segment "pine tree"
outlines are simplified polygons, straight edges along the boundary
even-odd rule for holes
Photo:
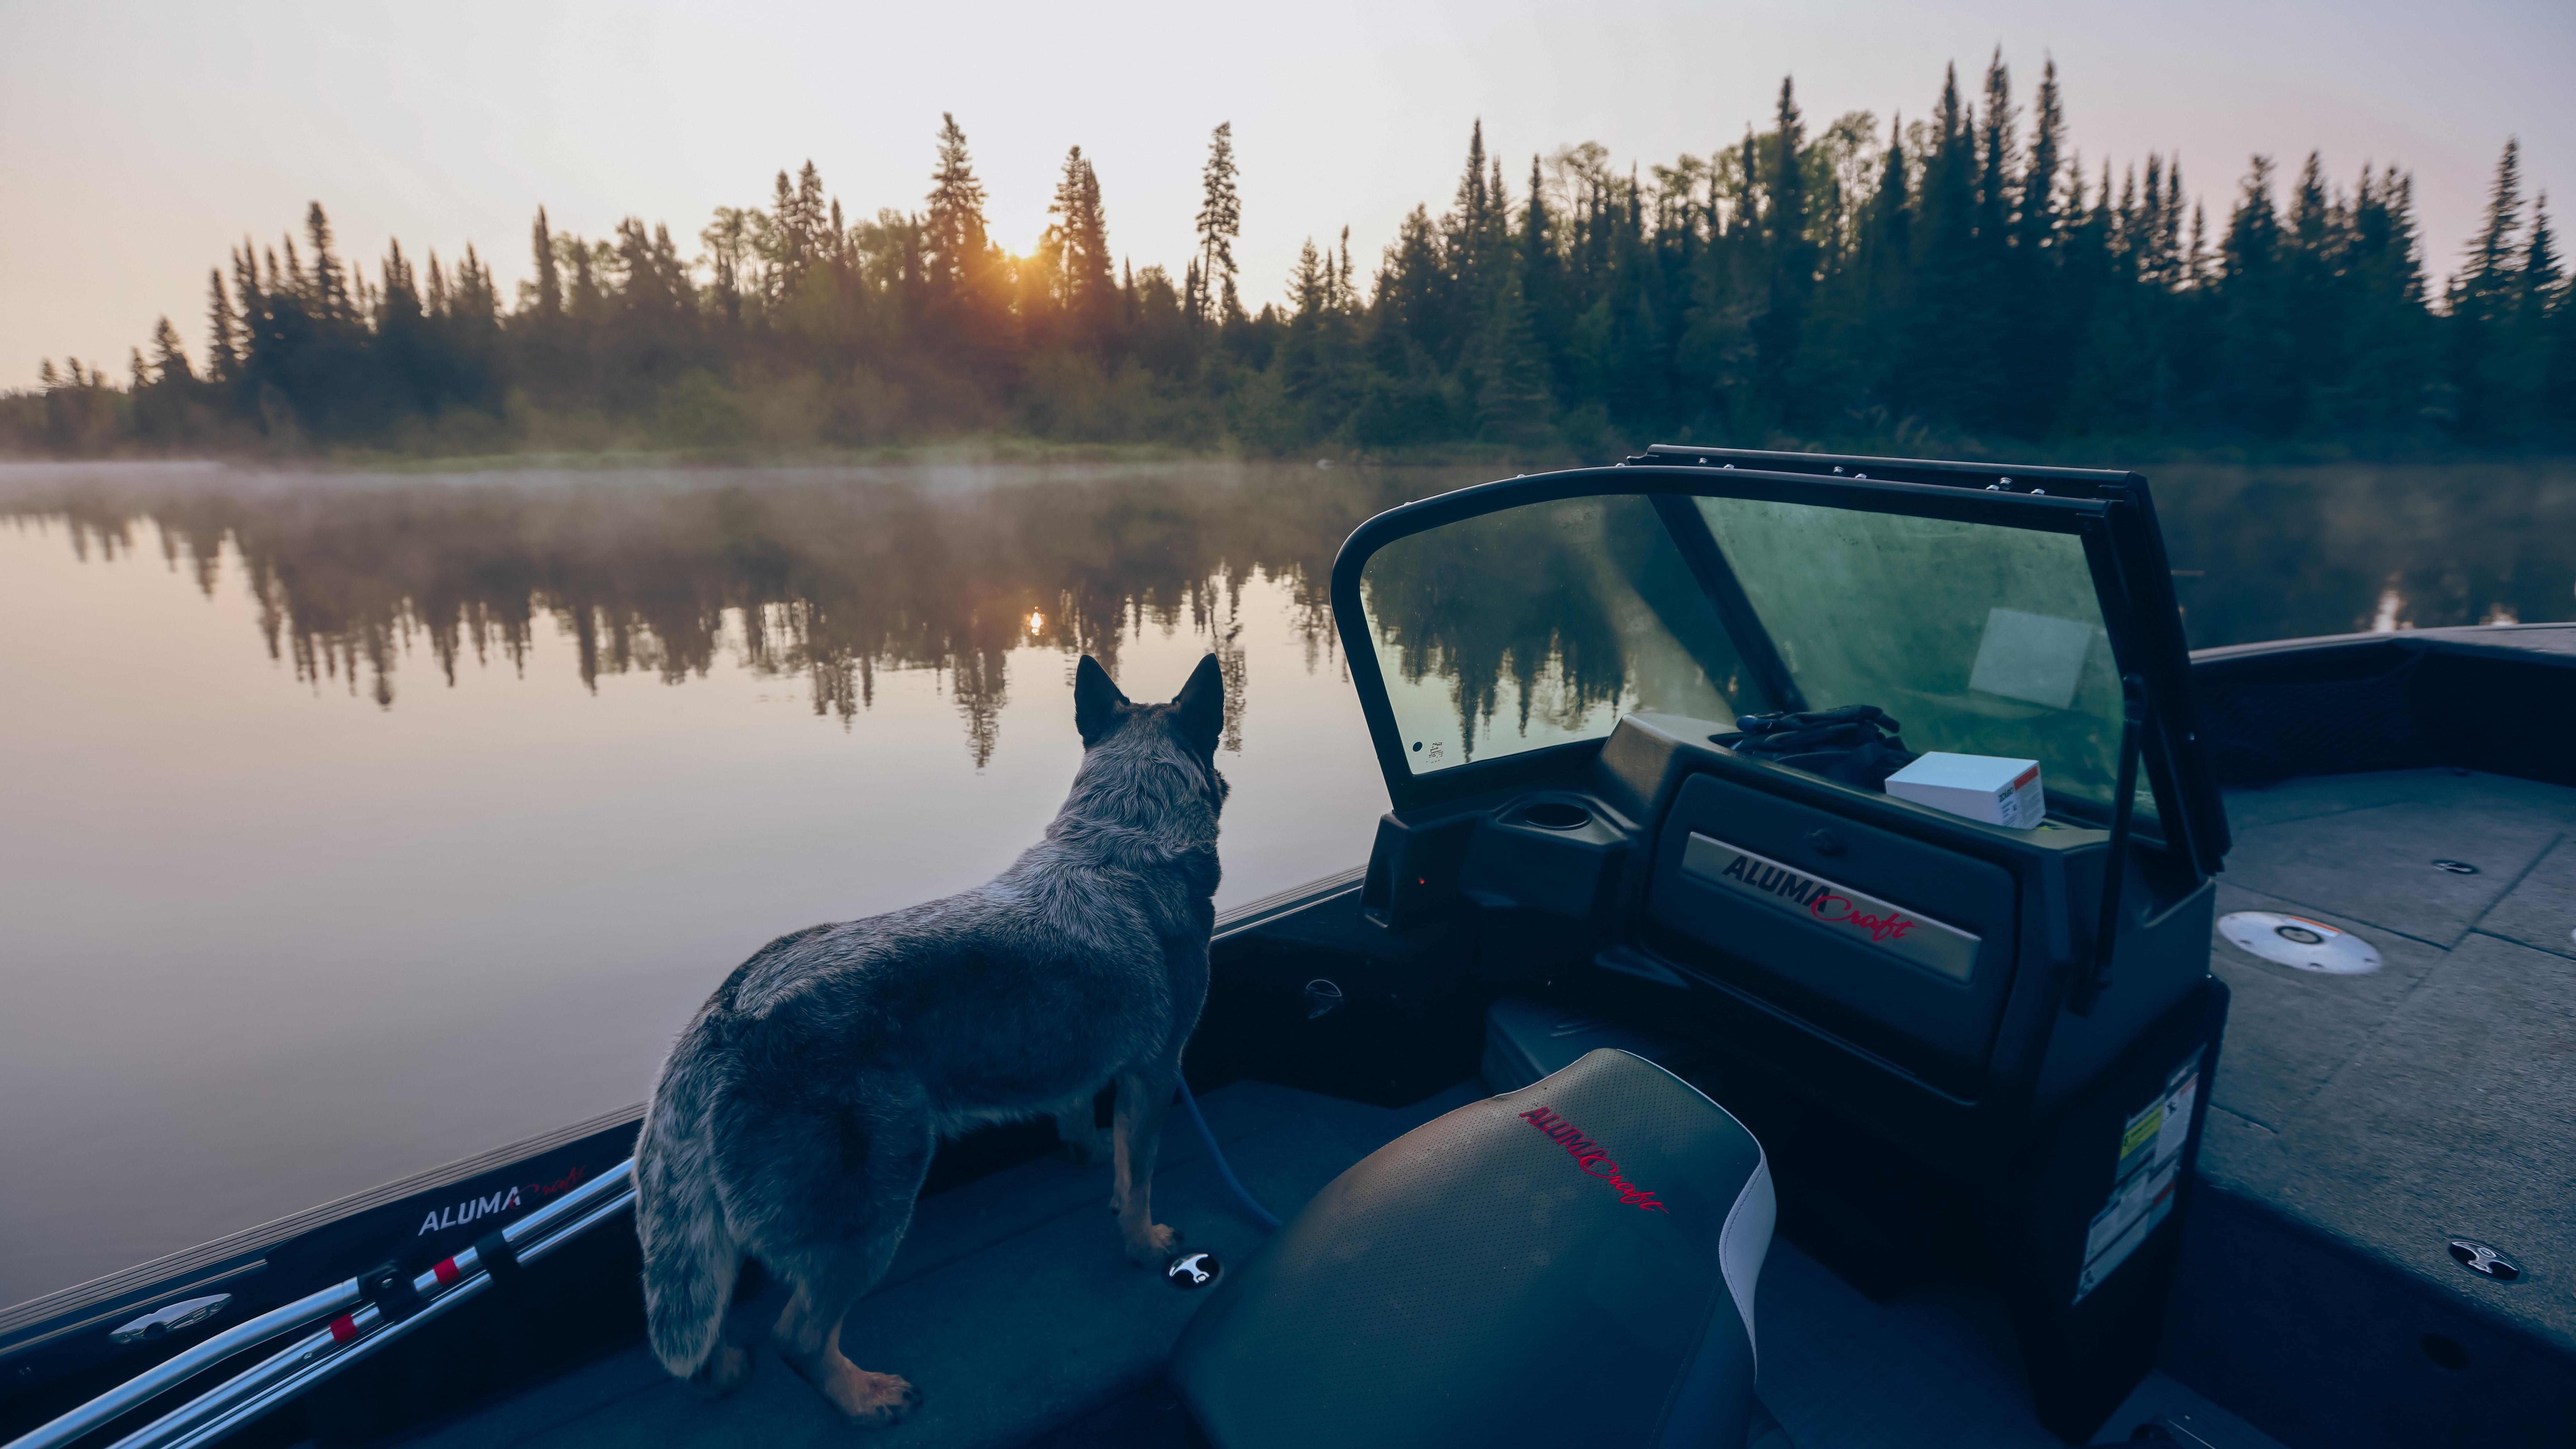
[[[1997,46],[1984,79],[1985,107],[1979,144],[1980,158],[1977,186],[1977,231],[1983,253],[1997,258],[2013,244],[2016,177],[2015,109],[2012,104],[2009,73]]]
[[[2325,393],[2325,422],[2347,433],[2385,436],[2410,432],[2420,424],[2427,404],[2430,324],[2424,305],[2424,279],[2411,210],[2411,181],[2392,167],[2376,172],[2365,164],[2350,207],[2344,264],[2349,292],[2346,361],[2343,374]]]
[[[220,269],[209,269],[207,376],[210,381],[227,382],[237,374],[239,367],[240,324],[238,316],[227,294]]]
[[[2064,320],[2061,219],[2058,203],[2064,141],[2063,99],[2052,58],[2046,64],[2034,99],[2027,161],[2017,177],[2002,178],[2010,158],[1991,155],[2000,140],[1990,139],[1990,160],[1998,170],[1997,189],[2010,185],[2011,238],[2001,257],[2003,370],[2010,396],[1989,413],[2022,437],[2038,436],[2052,428],[2063,408],[2078,334]]]
[[[2347,293],[2342,274],[2348,222],[2328,194],[2319,153],[2311,152],[2294,187],[2283,242],[2283,304],[2290,345],[2285,359],[2291,371],[2283,381],[2289,413],[2283,427],[2292,429],[2310,420],[2314,397],[2343,376]]]
[[[1536,445],[1547,440],[1550,409],[1547,363],[1518,269],[1506,265],[1481,339],[1476,404],[1477,429],[1488,439],[1511,444]]]
[[[321,204],[316,201],[309,204],[306,226],[308,238],[314,253],[309,295],[314,313],[327,320],[347,319],[352,313],[345,269],[332,251],[333,235]]]
[[[1057,220],[1050,225],[1044,245],[1057,270],[1058,306],[1072,327],[1075,340],[1088,345],[1100,342],[1113,315],[1116,298],[1099,184],[1095,170],[1078,145],[1069,149],[1049,211]]]
[[[2515,289],[2515,237],[2521,226],[2521,209],[2518,140],[2509,139],[2504,147],[2490,189],[2486,221],[2471,252],[2454,312],[2485,322],[2496,321],[2509,310]]]
[[[1195,296],[1199,320],[1232,321],[1241,315],[1233,244],[1241,235],[1242,215],[1238,178],[1229,121],[1218,124],[1211,133],[1209,152],[1202,174],[1202,203],[1196,217],[1198,287]]]
[[[2258,155],[2252,161],[2221,247],[2220,295],[2223,360],[2217,403],[2223,421],[2263,434],[2280,435],[2299,422],[2295,347],[2289,288],[2283,275],[2281,223],[2272,193],[2273,162]]]
[[[1976,230],[1978,164],[1973,118],[1961,101],[1954,68],[1947,72],[1923,166],[1915,223],[1914,306],[1905,321],[1902,342],[1904,366],[1895,395],[1900,408],[1934,423],[1977,423],[2004,395],[1998,338],[1994,335],[1991,280]]]
[[[989,243],[984,206],[987,194],[974,173],[966,137],[951,113],[943,113],[933,188],[928,195],[928,237],[927,280],[934,289],[954,296],[965,289],[981,266]],[[780,210],[793,206],[783,171],[779,177]]]
[[[532,225],[532,256],[535,278],[534,302],[538,317],[550,323],[563,313],[563,297],[557,257],[545,208],[541,206]]]
[[[1554,394],[1564,383],[1559,368],[1566,339],[1562,271],[1554,228],[1547,206],[1539,157],[1533,153],[1528,194],[1517,249],[1518,278],[1536,346],[1546,366],[1549,391]]]
[[[2576,442],[2576,276],[2561,281],[2552,296],[2546,298],[2546,359],[2541,368],[2537,414],[2541,423],[2560,443]]]
[[[1869,309],[1874,316],[1899,316],[1913,253],[1911,222],[1914,210],[1909,193],[1908,163],[1903,147],[1902,116],[1891,120],[1888,148],[1881,163],[1877,188],[1869,201],[1862,237],[1871,300]]]
[[[1498,279],[1498,264],[1509,228],[1498,176],[1484,146],[1480,118],[1472,124],[1470,143],[1451,211],[1444,224],[1448,271],[1454,283],[1452,305],[1459,309],[1461,322],[1482,312]]]
[[[166,315],[158,319],[153,336],[153,376],[158,385],[169,386],[195,382],[195,375],[186,356],[179,336]]]
[[[2044,65],[2042,81],[2034,99],[2031,143],[2027,167],[2022,173],[2016,197],[2020,246],[2033,257],[2055,245],[2059,222],[2055,201],[2064,140],[2064,119],[2062,95],[2052,57]]]
[[[490,268],[481,262],[475,244],[468,242],[456,275],[457,279],[448,310],[451,319],[476,330],[491,330],[497,326],[499,307],[498,288]]]
[[[2519,437],[2547,424],[2550,410],[2548,392],[2555,318],[2566,289],[2547,210],[2547,198],[2544,192],[2536,198],[2518,273],[2512,315],[2502,350],[2506,374],[2511,380],[2505,401],[2508,411],[2503,431]]]
[[[570,267],[570,283],[566,290],[566,313],[574,322],[586,324],[598,322],[607,311],[607,294],[601,283],[599,256],[591,245],[570,234],[559,234],[557,244]]]
[[[824,189],[815,164],[808,158],[792,182],[784,169],[775,176],[768,234],[771,267],[770,300],[781,305],[794,295],[810,271],[828,263],[835,246]],[[980,263],[982,255],[982,190],[974,181],[966,159],[963,136],[950,117],[942,138],[942,166],[949,165],[948,145],[953,134],[955,157],[964,188],[973,192],[971,209],[976,237],[971,249],[961,245],[960,256],[969,258],[968,268]],[[938,192],[933,193],[934,216],[939,210]],[[943,168],[942,186],[949,185]]]
[[[1777,419],[1790,411],[1790,386],[1816,284],[1816,251],[1808,235],[1807,199],[1801,156],[1805,138],[1790,79],[1784,77],[1775,112],[1775,150],[1767,187],[1768,205],[1763,221],[1768,280],[1765,306],[1754,327],[1759,387],[1767,414]]]
[[[2520,276],[2520,294],[2517,301],[2517,315],[2527,318],[2535,317],[2550,305],[2560,286],[2562,275],[2547,211],[2547,195],[2544,191],[2536,198]]]
[[[2517,372],[2511,346],[2512,321],[2520,291],[2518,234],[2522,228],[2518,140],[2507,140],[2490,187],[2486,220],[2449,297],[2450,369],[2460,434],[2481,441],[2501,441],[2515,430],[2525,380]]]
[[[1331,380],[1321,337],[1324,316],[1330,304],[1333,285],[1331,264],[1311,236],[1306,239],[1286,282],[1293,311],[1278,351],[1278,376],[1288,396],[1305,410],[1303,431],[1316,432]]]

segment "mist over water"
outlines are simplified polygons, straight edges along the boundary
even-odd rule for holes
[[[641,1099],[671,1034],[730,967],[780,932],[896,907],[978,883],[1035,840],[1073,774],[1070,666],[1089,651],[1137,698],[1169,697],[1201,653],[1217,651],[1229,675],[1224,906],[1361,863],[1385,798],[1332,625],[1327,575],[1348,530],[1380,509],[1481,479],[1485,471],[1179,464],[362,474],[256,472],[205,465],[0,465],[0,919],[0,1157],[22,1189],[0,1194],[0,1305]],[[2389,627],[2576,617],[2576,469],[2485,466],[2150,470],[2194,645]],[[1493,710],[1492,659],[1437,664],[1468,710]],[[1551,646],[1486,624],[1484,649],[1572,679]],[[1588,660],[1585,687],[1615,708],[1627,662]],[[1475,730],[1514,730],[1510,709]]]

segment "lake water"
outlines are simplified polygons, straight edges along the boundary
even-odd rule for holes
[[[328,475],[174,465],[0,465],[0,961],[0,1305],[15,1302],[448,1160],[639,1101],[671,1035],[733,963],[782,931],[898,906],[981,882],[1037,837],[1072,776],[1071,665],[1087,649],[1137,698],[1168,696],[1211,648],[1230,675],[1222,907],[1362,862],[1384,797],[1325,601],[1331,557],[1353,524],[1386,506],[1478,480],[1483,472],[1198,464]],[[2480,468],[2165,469],[2152,473],[2194,644],[2436,624],[2576,618],[2576,469]]]

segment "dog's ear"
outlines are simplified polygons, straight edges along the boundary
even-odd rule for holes
[[[1224,717],[1224,680],[1217,656],[1212,653],[1204,656],[1172,703],[1177,724],[1184,737],[1199,749],[1213,754],[1222,733]]]
[[[1086,747],[1096,744],[1113,729],[1118,719],[1117,710],[1130,702],[1093,657],[1085,653],[1077,665],[1075,684],[1076,728]]]

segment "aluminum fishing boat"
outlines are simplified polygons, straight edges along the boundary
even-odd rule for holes
[[[1101,1214],[1107,1172],[1059,1159],[1046,1124],[991,1129],[945,1144],[895,1266],[843,1330],[857,1360],[910,1378],[926,1401],[887,1446],[1288,1445],[2030,1446],[2142,1440],[2229,1448],[2576,1444],[2576,751],[2576,625],[2520,624],[2297,640],[2188,653],[2148,482],[2134,473],[1661,446],[1613,466],[1511,478],[1403,505],[1360,526],[1334,567],[1333,606],[1391,802],[1362,866],[1220,918],[1211,997],[1164,1150],[1157,1205],[1188,1243],[1161,1272],[1127,1265]],[[21,1449],[270,1443],[565,1446],[852,1442],[859,1434],[775,1360],[722,1400],[668,1378],[643,1348],[627,1164],[640,1104],[0,1311],[0,1433]],[[2005,825],[1823,757],[1762,748],[1758,721],[1859,707],[1899,730],[1882,765],[1924,752],[2006,762],[2045,814]]]

